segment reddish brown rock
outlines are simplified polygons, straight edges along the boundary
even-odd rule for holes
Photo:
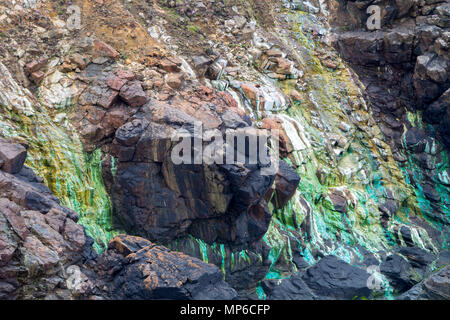
[[[178,252],[174,252],[164,247],[156,245],[139,237],[121,235],[111,241],[107,251],[100,258],[97,275],[99,280],[95,285],[108,299],[190,299],[232,299],[237,297],[237,292],[224,282],[222,273],[216,266],[204,263],[200,260]],[[114,273],[109,271],[115,269]]]
[[[21,144],[10,143],[5,140],[0,138],[0,158],[4,164],[0,167],[3,171],[14,174],[19,172],[22,168],[27,156],[27,151]]]
[[[165,58],[161,60],[159,64],[160,68],[166,71],[166,72],[175,73],[180,71],[179,65],[178,65],[170,59]]]
[[[112,90],[107,90],[101,97],[98,102],[99,105],[108,110],[117,99],[119,95],[120,94],[116,91]]]
[[[276,189],[275,190],[275,196],[273,199],[274,204],[276,208],[281,209],[285,206],[295,193],[300,182],[300,178],[296,171],[292,168],[284,161],[280,161],[279,166],[275,180]]]
[[[76,54],[72,54],[69,59],[72,64],[73,64],[81,70],[84,70],[86,67],[86,62],[82,55],[75,53]]]
[[[118,91],[126,84],[128,80],[121,78],[117,76],[113,76],[108,80],[107,85],[112,89]]]
[[[138,107],[143,105],[147,102],[148,98],[143,90],[141,85],[140,82],[136,81],[130,81],[120,89],[120,97],[128,104],[133,107]]]
[[[97,39],[94,43],[94,47],[96,51],[97,55],[102,56],[106,56],[113,59],[117,59],[119,57],[119,53],[113,48],[109,45],[102,41],[98,40]]]
[[[43,79],[45,75],[44,72],[40,71],[35,71],[37,72],[33,72],[30,76],[31,80],[36,84],[39,84]]]
[[[117,71],[116,70],[116,74],[119,78],[123,79],[128,80],[130,81],[135,79],[135,74],[129,70],[121,69]]]
[[[39,70],[48,62],[48,59],[46,58],[42,58],[42,59],[32,61],[25,66],[26,73],[27,72],[30,74]]]

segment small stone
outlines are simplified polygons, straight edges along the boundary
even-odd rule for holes
[[[42,58],[42,59],[31,61],[33,62],[28,63],[25,67],[26,72],[30,73],[30,74],[39,70],[46,64],[48,60],[46,58]]]
[[[327,67],[333,69],[337,69],[338,66],[337,63],[336,63],[330,59],[327,59],[323,61],[323,64]]]
[[[41,82],[45,75],[42,71],[36,71],[31,74],[31,79],[35,84],[39,84]]]
[[[159,65],[161,69],[162,69],[168,72],[179,72],[180,70],[176,63],[175,63],[170,60],[166,58],[162,60]]]
[[[101,56],[106,56],[113,59],[117,59],[119,57],[119,53],[113,48],[109,45],[102,41],[98,40],[94,42],[94,44],[96,52]]]
[[[82,70],[85,69],[86,65],[86,63],[84,59],[80,54],[76,53],[69,58],[71,62],[72,63],[76,65],[76,66]]]
[[[182,84],[183,80],[183,75],[180,73],[171,73],[166,76],[166,82],[171,88],[176,89],[180,88]]]
[[[138,107],[144,105],[147,101],[147,97],[145,93],[142,88],[141,84],[137,81],[132,81],[134,82],[129,82],[121,88],[120,93],[120,97],[128,104],[133,107]]]
[[[107,109],[111,107],[112,105],[116,100],[119,94],[117,91],[111,90],[107,90],[104,95],[102,95],[98,102],[99,105]]]
[[[0,141],[0,159],[3,161],[2,170],[8,173],[13,174],[20,172],[23,166],[27,156],[27,151],[22,145],[14,143],[9,143],[3,140],[4,141]]]
[[[116,74],[119,78],[127,80],[131,80],[130,81],[135,79],[135,74],[132,72],[128,70],[121,69],[121,70],[116,71]]]
[[[117,76],[113,76],[107,81],[107,85],[112,89],[118,91],[126,84],[128,80],[121,78]]]

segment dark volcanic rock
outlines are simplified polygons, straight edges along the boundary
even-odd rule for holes
[[[311,290],[299,276],[294,276],[287,280],[282,280],[280,283],[280,280],[266,280],[261,283],[262,287],[266,295],[268,300],[311,300],[315,299],[315,295],[313,294]]]
[[[435,259],[434,255],[420,248],[416,247],[403,247],[398,250],[400,254],[407,258],[407,259],[413,267],[418,268],[425,268],[431,264]]]
[[[330,299],[338,299],[347,300],[357,298],[367,298],[371,297],[372,291],[368,288],[367,281],[370,275],[364,270],[350,265],[335,256],[326,256],[317,263],[305,271],[293,276],[289,279],[277,280],[266,280],[262,282],[262,286],[269,299],[278,300],[282,299],[293,300]]]
[[[236,291],[223,281],[223,274],[216,266],[207,264],[199,260],[154,244],[142,238],[126,236],[118,236],[111,242],[107,251],[98,257],[92,250],[93,240],[86,235],[84,227],[76,223],[78,214],[67,208],[60,206],[58,201],[29,168],[25,167],[15,176],[0,170],[0,260],[0,299],[72,299],[76,298],[131,299],[232,299],[237,297]]]
[[[381,265],[380,269],[381,273],[385,275],[394,289],[401,293],[409,289],[421,279],[414,278],[413,270],[411,264],[406,260],[400,256],[396,254],[388,256]]]
[[[326,256],[315,265],[308,269],[302,277],[303,280],[313,292],[316,296],[340,299],[349,299],[365,297],[367,298],[371,296],[371,290],[367,287],[367,282],[369,275],[366,271],[348,264],[335,256]]]
[[[279,168],[275,180],[276,188],[275,192],[277,197],[274,200],[276,208],[280,209],[284,207],[291,198],[292,198],[296,191],[300,181],[300,178],[296,171],[292,168],[285,162],[281,161],[279,164]]]
[[[450,300],[450,266],[447,266],[440,270],[434,273],[428,277],[426,279],[398,297],[399,300]]]
[[[111,155],[118,159],[117,174],[108,186],[115,208],[115,221],[127,230],[155,241],[169,242],[176,238],[190,234],[209,243],[217,241],[237,245],[251,243],[260,239],[266,232],[271,220],[271,216],[266,203],[273,191],[271,187],[275,178],[275,173],[263,174],[267,165],[262,164],[259,158],[256,164],[250,164],[248,153],[244,155],[244,164],[212,164],[199,153],[202,164],[173,163],[174,150],[182,140],[173,137],[181,132],[194,142],[194,123],[202,124],[204,132],[200,126],[200,134],[210,130],[226,140],[225,130],[238,128],[244,135],[248,131],[250,136],[259,134],[257,129],[251,129],[244,121],[241,113],[226,95],[202,88],[197,91],[185,93],[170,105],[156,101],[150,101],[128,122],[118,129],[110,149]],[[298,184],[298,175],[287,165],[282,163],[280,167],[279,190],[280,197],[285,204],[293,194]],[[193,161],[195,142],[182,152],[189,152],[192,156],[186,159]],[[209,146],[207,142],[200,143],[205,150]],[[230,112],[234,114],[231,122]]]
[[[115,299],[188,299],[207,300],[216,299],[230,300],[237,297],[236,291],[223,281],[223,275],[217,267],[181,253],[171,251],[165,247],[157,246],[149,241],[141,238],[123,235],[115,238],[110,242],[108,249],[99,259],[98,264],[95,266],[97,281],[92,292],[104,298]]]

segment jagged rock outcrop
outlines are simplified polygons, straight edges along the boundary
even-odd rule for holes
[[[94,239],[95,250],[108,250],[98,257],[84,250],[82,262],[74,265],[81,269],[81,287],[69,293],[61,282],[45,296],[101,299],[160,298],[162,293],[178,298],[235,297],[235,293],[218,278],[219,269],[160,247],[160,245],[216,265],[242,298],[371,298],[364,286],[367,268],[380,267],[383,290],[375,296],[391,298],[418,287],[431,273],[448,264],[444,254],[448,246],[449,171],[446,147],[448,115],[448,5],[441,1],[346,1],[342,0],[256,1],[130,1],[125,4],[117,0],[89,1],[74,0],[71,4],[80,6],[80,28],[73,28],[66,4],[61,1],[0,1],[0,134],[23,144],[0,152],[0,168],[17,172],[28,144],[28,164],[42,179],[33,184],[34,192],[24,185],[15,189],[22,208],[32,207],[48,216],[57,201],[37,186],[43,181],[63,203],[79,212],[79,222]],[[215,132],[219,140],[227,137],[230,130],[244,131],[254,136],[264,130],[278,130],[280,165],[277,172],[262,175],[267,163],[250,164],[250,150],[245,150],[242,164],[175,165],[172,154],[180,141],[172,141],[173,134],[194,135],[192,139]],[[366,33],[367,6],[373,4],[382,7],[382,30]],[[160,282],[174,263],[184,267],[165,283]],[[148,239],[119,236],[108,248],[109,241],[125,231]],[[203,130],[196,137],[195,121],[203,122]],[[186,260],[197,266],[200,274],[182,261]],[[193,283],[182,281],[192,272]],[[220,158],[220,146],[212,153]]]
[[[398,297],[399,300],[449,300],[450,298],[449,291],[450,293],[450,268],[447,264],[447,266],[436,272],[428,277],[420,283],[415,286],[408,291]]]
[[[127,236],[119,236],[112,240],[107,251],[99,256],[92,250],[92,239],[86,235],[84,227],[77,223],[79,214],[61,205],[55,197],[30,168],[23,166],[22,158],[16,158],[11,164],[20,171],[14,175],[0,170],[0,299],[72,299],[76,298],[95,299],[232,299],[237,297],[237,293],[223,280],[223,274],[216,266],[207,264],[199,260],[154,244],[142,238]],[[20,150],[22,146],[2,140],[3,150]]]
[[[147,240],[141,238],[123,235],[115,238],[110,243],[107,251],[101,255],[95,263],[88,264],[95,272],[94,278],[96,281],[90,289],[91,298],[114,299],[120,300],[129,299],[135,300],[152,299],[180,299],[211,300],[215,299],[230,300],[237,297],[237,292],[224,282],[222,273],[215,265],[206,264],[200,260],[177,252],[172,252],[164,247],[156,245]],[[86,274],[92,274],[92,270],[88,270]]]
[[[420,196],[428,205],[424,210],[428,216],[439,224],[448,225],[447,202],[442,195],[448,188],[446,163],[448,158],[449,144],[448,127],[450,111],[448,98],[450,62],[448,54],[450,7],[448,1],[361,1],[357,3],[350,1],[332,1],[330,23],[334,26],[335,39],[334,44],[344,59],[351,64],[364,84],[371,103],[372,113],[391,148],[395,159],[407,170],[411,183],[422,190]],[[368,31],[366,27],[367,16],[366,11],[370,5],[376,5],[380,10],[380,30]],[[444,227],[444,233],[448,234],[448,228]]]
[[[50,299],[54,298],[69,299],[73,296],[65,284],[67,268],[72,265],[81,263],[90,256],[92,240],[87,237],[83,227],[77,223],[79,215],[74,211],[60,205],[59,201],[42,182],[42,179],[36,176],[31,169],[23,165],[26,154],[26,150],[22,145],[2,140],[0,152],[8,154],[12,150],[19,150],[22,156],[10,158],[7,169],[15,168],[15,175],[0,169],[0,299]]]
[[[264,170],[269,164],[261,165],[261,157],[256,155],[260,164],[249,164],[249,152],[245,156],[243,167],[232,164],[174,164],[172,151],[181,140],[173,139],[174,135],[184,130],[195,139],[195,135],[213,134],[226,142],[226,130],[242,129],[242,136],[248,128],[248,136],[257,139],[258,131],[251,131],[242,114],[236,107],[229,103],[231,97],[204,88],[177,97],[169,103],[151,101],[147,104],[125,124],[117,130],[114,140],[110,148],[110,154],[118,160],[117,169],[109,187],[115,207],[117,220],[128,230],[157,241],[169,241],[188,233],[209,243],[215,242],[241,244],[254,242],[262,237],[267,230],[272,216],[265,206],[267,196],[275,178],[275,173],[264,175]],[[217,145],[211,156],[217,158],[217,152],[222,163],[226,162],[225,146]],[[205,149],[200,151],[200,162],[205,162],[208,143],[200,141]],[[194,152],[195,142],[183,152]],[[298,176],[291,168],[292,176]],[[295,180],[292,184],[295,191]],[[283,167],[285,172],[290,169]],[[237,144],[232,151],[237,150]],[[197,128],[198,124],[204,127]]]

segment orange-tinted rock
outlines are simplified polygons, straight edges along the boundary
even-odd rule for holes
[[[130,81],[120,89],[120,97],[128,104],[133,107],[138,107],[143,105],[147,102],[148,98],[143,90],[141,85],[140,82],[136,81]]]
[[[166,58],[163,58],[159,63],[160,68],[166,71],[166,72],[175,73],[180,71],[179,65],[171,60]]]
[[[182,86],[183,80],[183,74],[181,73],[170,73],[166,76],[165,80],[167,84],[168,85],[172,88],[174,89],[178,89]]]
[[[102,41],[98,40],[97,39],[94,43],[94,47],[96,51],[97,55],[102,56],[106,56],[113,59],[117,59],[119,57],[119,53],[113,48],[109,45]]]

